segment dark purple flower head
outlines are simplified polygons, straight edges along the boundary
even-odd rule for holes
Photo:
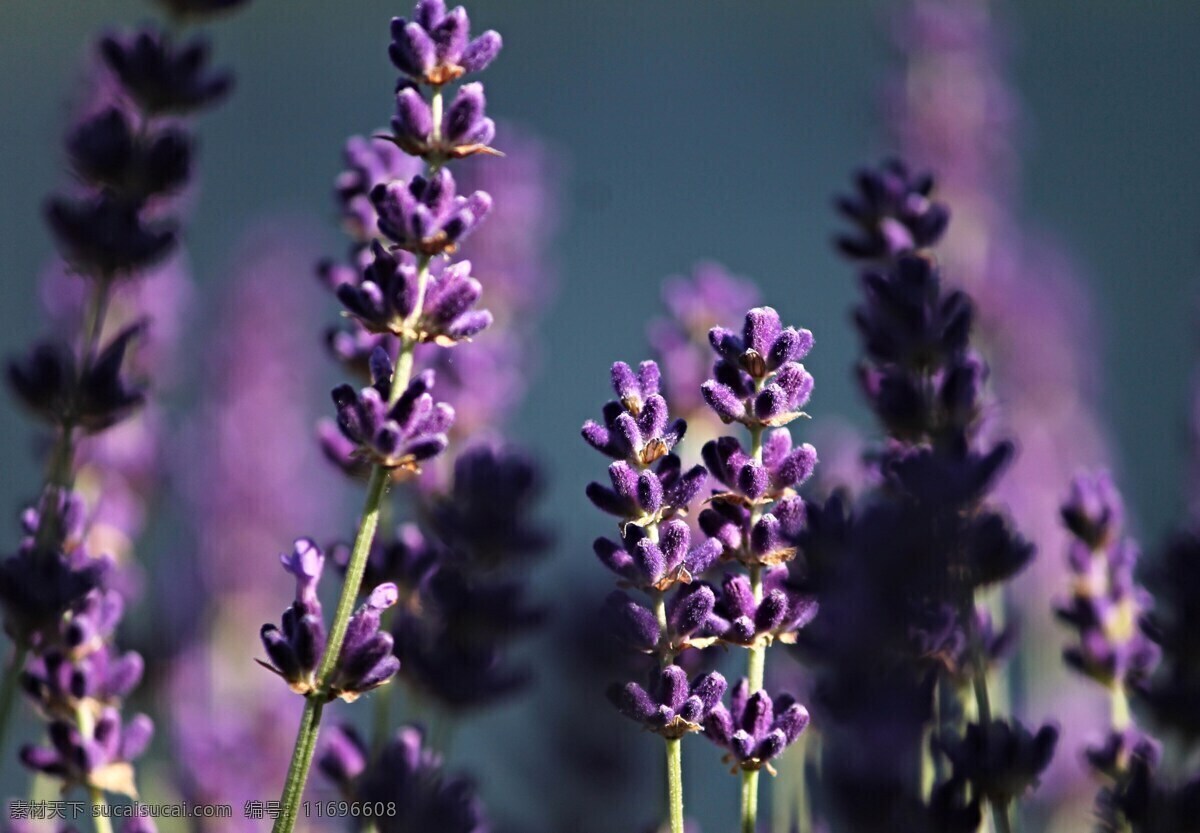
[[[719,358],[748,374],[753,380],[762,380],[791,362],[799,362],[811,350],[813,339],[811,332],[790,327],[784,328],[778,314],[773,308],[764,306],[751,309],[746,315],[741,335],[722,327],[715,327],[709,331],[709,341]]]
[[[482,294],[481,284],[470,275],[471,262],[461,261],[432,270],[428,276],[420,314],[413,316],[419,293],[418,267],[410,253],[399,251],[390,253],[377,241],[372,241],[372,258],[357,282],[341,282],[336,289],[336,294],[347,310],[368,332],[402,336],[447,347],[465,341],[492,324],[492,315],[487,311],[474,308]]]
[[[339,789],[340,793],[348,800],[353,799],[355,782],[366,769],[369,759],[369,748],[353,725],[346,723],[333,725],[323,732],[321,738],[322,748],[315,761],[318,771]]]
[[[441,833],[489,833],[492,829],[483,805],[470,781],[461,777],[447,775],[443,770],[442,758],[425,744],[423,729],[413,726],[404,726],[399,730],[360,776],[354,787],[354,799],[363,802],[395,803],[397,811],[394,815],[384,814],[375,820],[381,833],[424,833],[437,830]]]
[[[1156,608],[1153,615],[1152,635],[1164,655],[1164,671],[1154,675],[1144,690],[1139,693],[1152,710],[1158,724],[1169,727],[1193,745],[1200,739],[1200,712],[1194,706],[1200,699],[1200,643],[1194,635],[1200,632],[1200,537],[1195,530],[1174,533],[1150,573]]]
[[[544,487],[542,470],[530,456],[514,448],[492,443],[476,443],[461,451],[455,461],[452,484],[445,495],[434,498],[428,508],[431,526],[439,539],[449,551],[448,558],[465,569],[484,570],[525,563],[545,553],[551,542],[550,533],[536,524],[532,513]]]
[[[1129,769],[1135,756],[1149,758],[1151,767],[1156,767],[1161,759],[1161,744],[1134,726],[1130,726],[1123,730],[1109,730],[1100,742],[1089,745],[1085,751],[1085,758],[1088,764],[1096,773],[1114,780],[1120,780]]]
[[[430,391],[435,383],[432,370],[417,374],[393,404],[387,404],[393,370],[390,361],[382,350],[377,350],[372,359],[374,384],[357,393],[347,384],[333,389],[332,396],[337,409],[337,424],[345,438],[358,445],[352,454],[393,470],[393,477],[407,477],[420,472],[420,464],[442,453],[448,445],[447,432],[453,423],[454,411],[448,404],[435,402]]]
[[[667,590],[678,583],[686,584],[701,576],[713,566],[723,551],[719,541],[707,539],[693,548],[690,529],[683,520],[674,519],[660,525],[657,541],[651,540],[640,527],[630,526],[619,542],[599,537],[594,544],[594,549],[601,562],[624,580],[622,584],[643,589]]]
[[[151,196],[174,192],[186,183],[191,172],[192,140],[187,133],[176,127],[136,131],[125,111],[117,107],[110,107],[84,121],[71,132],[67,139],[67,149],[75,172],[92,186],[108,188],[130,203],[140,205]]]
[[[945,205],[930,199],[935,184],[929,174],[913,175],[900,160],[887,160],[877,169],[865,169],[859,172],[856,183],[858,193],[837,199],[838,210],[855,225],[853,233],[837,237],[837,247],[850,258],[873,261],[891,259],[903,253],[924,249],[936,243],[946,230],[949,220],[949,210]]]
[[[461,241],[485,218],[492,205],[492,198],[486,192],[476,191],[468,196],[457,195],[454,176],[444,168],[428,177],[417,175],[409,180],[377,184],[370,192],[370,199],[378,215],[378,226],[382,234],[394,242],[397,248],[428,256],[454,252]]]
[[[4,630],[15,640],[21,642],[43,642],[54,637],[65,614],[79,604],[100,586],[111,567],[110,560],[93,558],[83,553],[67,556],[55,551],[39,551],[30,546],[21,548],[18,553],[0,561],[0,605],[4,613]]]
[[[756,601],[748,578],[743,574],[727,574],[722,583],[722,590],[714,611],[721,640],[727,643],[748,647],[767,646],[777,640],[785,644],[796,642],[796,632],[813,620],[818,608],[816,598],[800,593],[788,584],[786,567],[780,566],[764,571],[761,601]]]
[[[397,114],[392,121],[392,136],[384,137],[393,142],[406,153],[431,161],[459,159],[478,154],[498,155],[498,151],[489,146],[495,135],[495,123],[484,115],[486,103],[482,84],[470,83],[459,88],[453,102],[443,115],[441,124],[435,127],[430,106],[418,88],[410,86],[401,87],[397,95]]]
[[[50,748],[26,744],[20,751],[21,761],[30,769],[62,780],[68,788],[76,785],[136,797],[132,764],[146,749],[153,734],[153,723],[144,715],[137,715],[123,725],[119,713],[114,708],[106,708],[100,712],[90,733],[85,736],[72,722],[53,720],[48,727]]]
[[[400,594],[395,584],[387,583],[378,586],[370,593],[366,601],[351,618],[346,630],[345,639],[329,684],[329,696],[352,702],[363,694],[388,682],[400,668],[400,662],[393,654],[393,640],[390,634],[380,629],[380,619],[382,612],[396,603]]]
[[[209,49],[207,41],[197,38],[177,47],[166,34],[146,28],[126,35],[110,35],[100,40],[100,53],[105,63],[113,72],[128,95],[138,103],[142,110],[151,115],[190,113],[217,102],[229,92],[233,83],[232,76],[224,72],[214,72],[208,67]]]
[[[377,185],[398,180],[406,181],[421,172],[422,164],[420,160],[408,155],[389,140],[377,137],[354,136],[347,140],[343,154],[346,167],[337,177],[335,183],[335,194],[346,231],[357,242],[366,242],[380,235],[376,211],[368,196]]]
[[[921,256],[902,256],[887,273],[868,272],[863,278],[865,301],[855,311],[855,322],[862,336],[867,357],[875,363],[922,371],[949,364],[966,353],[973,319],[973,308],[967,295],[959,290],[943,291],[939,271],[931,259]]]
[[[35,346],[29,357],[9,364],[9,383],[23,404],[47,421],[57,425],[78,426],[90,432],[101,431],[123,420],[144,403],[144,391],[121,376],[121,368],[128,346],[145,329],[141,323],[123,330],[90,362],[80,378],[75,356],[71,348],[59,343],[45,343]]]
[[[467,74],[481,71],[495,59],[502,46],[500,34],[490,30],[471,40],[470,23],[466,12],[461,6],[447,11],[443,0],[421,0],[414,9],[412,21],[394,17],[391,25],[392,41],[389,47],[389,55],[394,65],[413,81],[439,87]]]
[[[707,648],[716,642],[720,621],[713,615],[716,597],[711,587],[703,582],[695,582],[689,585],[680,585],[666,600],[667,633],[663,634],[655,614],[622,591],[615,591],[606,598],[604,613],[619,640],[637,652],[676,655],[690,648]]]
[[[1124,520],[1124,508],[1121,496],[1114,483],[1110,471],[1101,471],[1094,474],[1082,474],[1072,480],[1069,494],[1061,509],[1061,515],[1064,523],[1072,534],[1093,551],[1102,550],[1121,534]]]
[[[763,689],[750,694],[747,679],[743,679],[733,688],[729,710],[722,704],[717,705],[704,723],[705,735],[717,745],[727,751],[726,761],[733,764],[735,770],[755,770],[766,767],[770,773],[774,771],[769,762],[777,757],[790,745],[796,741],[809,723],[809,714],[806,708],[785,694],[773,699]]]
[[[611,488],[596,482],[589,483],[586,492],[589,499],[600,510],[622,519],[627,523],[644,526],[686,512],[687,506],[700,493],[707,476],[704,467],[697,465],[684,472],[679,458],[672,453],[661,459],[654,468],[638,469],[623,460],[612,463],[608,469]]]
[[[956,738],[943,738],[937,745],[953,766],[954,777],[967,780],[975,791],[990,800],[1003,804],[1020,797],[1039,784],[1039,776],[1051,762],[1060,732],[1055,725],[1045,724],[1034,734],[1014,719],[1011,723],[995,720],[985,728],[975,722],[968,725],[964,736]]]
[[[283,615],[280,628],[273,624],[262,625],[260,636],[270,662],[257,661],[261,665],[282,677],[295,692],[306,695],[317,687],[316,670],[324,653],[326,637],[322,609],[315,589],[324,565],[324,555],[310,539],[297,539],[291,553],[281,555],[280,560],[285,570],[296,578],[296,599]]]
[[[654,361],[644,361],[636,373],[624,361],[612,365],[611,382],[618,399],[609,401],[603,408],[603,424],[589,420],[583,426],[582,435],[586,442],[601,453],[639,468],[649,466],[671,452],[686,432],[686,423],[681,419],[671,420],[666,402],[659,392],[660,380],[659,368]]]
[[[1074,578],[1071,595],[1057,607],[1059,617],[1077,631],[1078,641],[1064,649],[1064,660],[1073,668],[1105,685],[1119,684],[1138,687],[1148,679],[1161,658],[1161,650],[1147,635],[1143,624],[1151,603],[1150,595],[1134,581],[1134,572],[1139,554],[1136,543],[1121,536],[1122,503],[1109,473],[1077,476],[1060,514],[1075,537],[1068,550],[1068,565]]]
[[[657,672],[649,690],[634,681],[621,686],[613,686],[608,693],[609,698],[623,715],[642,724],[644,728],[668,738],[679,738],[686,734],[699,731],[714,709],[718,707],[728,684],[722,675],[712,672],[696,678],[689,683],[687,672],[677,665],[669,665]]]
[[[140,215],[136,207],[107,190],[98,194],[79,198],[56,197],[50,200],[46,209],[46,219],[65,259],[77,271],[88,276],[106,279],[144,269],[162,260],[177,244],[177,224],[167,220],[147,220]]]
[[[807,443],[793,449],[790,433],[784,428],[766,434],[762,450],[762,461],[758,462],[745,452],[736,438],[727,436],[708,442],[702,450],[703,460],[710,474],[727,487],[732,496],[744,498],[751,504],[776,501],[791,494],[810,477],[817,463],[816,450]]]
[[[783,327],[775,310],[769,307],[760,307],[747,312],[742,334],[723,328],[715,328],[710,331],[710,342],[719,357],[714,369],[714,377],[704,383],[701,390],[706,402],[724,423],[740,422],[750,426],[782,426],[803,415],[802,409],[811,396],[814,380],[799,361],[812,347],[812,335],[809,331]]]
[[[77,659],[57,649],[44,652],[30,660],[22,677],[22,684],[27,694],[34,699],[44,712],[73,721],[78,707],[92,708],[94,703],[115,706],[141,681],[144,665],[141,656],[135,652],[117,654],[109,645],[100,645]]]

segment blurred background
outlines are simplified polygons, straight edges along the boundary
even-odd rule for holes
[[[888,85],[905,71],[887,22],[900,3],[549,2],[480,0],[470,6],[474,28],[501,30],[506,48],[486,77],[489,113],[544,141],[559,205],[550,262],[558,279],[541,325],[537,370],[510,432],[546,464],[549,487],[542,515],[558,536],[554,553],[536,572],[537,596],[553,606],[583,583],[610,586],[589,545],[607,526],[582,497],[586,481],[603,475],[603,462],[578,439],[579,426],[608,398],[608,365],[646,358],[645,322],[660,311],[659,282],[711,258],[752,279],[785,320],[815,332],[813,422],[796,432],[811,441],[837,421],[873,434],[851,376],[859,345],[847,317],[857,291],[854,273],[832,252],[832,196],[847,189],[851,170],[898,148],[886,124]],[[1083,319],[1096,402],[1102,458],[1115,464],[1129,501],[1135,531],[1152,543],[1185,511],[1188,424],[1197,351],[1197,278],[1200,274],[1200,107],[1194,85],[1200,74],[1200,5],[1183,0],[1134,6],[1114,0],[1049,3],[1022,0],[997,5],[1008,43],[1004,51],[1019,114],[1011,125],[1020,164],[1000,172],[1021,225],[1055,248],[1053,271],[1075,275],[1067,305]],[[313,342],[289,352],[312,384],[268,404],[310,422],[329,413],[327,389],[340,379],[318,343],[336,308],[306,264],[345,249],[330,195],[345,137],[384,126],[393,113],[387,20],[409,10],[393,3],[255,0],[245,12],[210,25],[216,62],[237,72],[236,93],[200,124],[200,183],[185,243],[195,284],[168,404],[181,448],[189,442],[184,413],[211,398],[203,363],[228,327],[221,294],[245,275],[264,233],[292,254],[272,291],[306,297]],[[152,15],[142,2],[9,0],[0,7],[0,337],[0,354],[13,354],[46,329],[36,288],[53,250],[40,216],[44,198],[65,182],[61,137],[83,77],[88,40],[103,28],[136,23]],[[561,664],[546,639],[526,651],[539,677],[534,694],[461,727],[451,760],[478,773],[493,813],[516,829],[541,829],[536,801],[554,782],[533,777],[555,746],[539,738],[539,715],[564,694]],[[0,410],[0,509],[14,517],[38,482],[33,430],[13,406]],[[734,787],[710,748],[698,742],[687,748],[690,807],[714,831],[732,826]],[[153,566],[197,545],[176,496],[223,486],[221,482],[188,482],[190,468],[179,467],[140,551]],[[311,488],[322,496],[312,523],[243,558],[272,561],[295,534],[347,535],[359,497],[324,471]],[[619,741],[644,760],[657,754],[656,740],[629,728]],[[0,761],[0,799],[23,793],[26,775]],[[254,622],[245,630],[246,674],[262,673],[249,660],[260,651]],[[644,791],[604,800],[652,809]],[[134,611],[132,641],[152,639]],[[276,595],[281,609],[291,591],[280,573]],[[1024,279],[1037,281],[1038,260],[1026,258]]]

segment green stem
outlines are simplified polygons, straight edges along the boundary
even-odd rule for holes
[[[316,694],[307,698],[280,803],[280,813],[273,826],[273,832],[291,831],[294,827],[305,785],[311,765],[319,732],[319,726],[324,703],[321,694]]]
[[[1122,683],[1118,680],[1111,688],[1111,722],[1113,730],[1119,733],[1125,731],[1131,723],[1131,717],[1128,696]]]
[[[18,684],[28,656],[29,648],[26,643],[15,643],[12,658],[4,673],[2,682],[0,682],[0,753],[3,752],[7,729],[16,699]]]
[[[757,819],[757,805],[759,774],[759,770],[745,770],[742,774],[741,809],[741,824],[740,829],[741,833],[756,833]]]
[[[681,738],[669,738],[665,740],[667,765],[670,833],[684,833]]]

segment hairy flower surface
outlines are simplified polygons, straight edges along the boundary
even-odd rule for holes
[[[473,39],[470,38],[470,20],[462,6],[447,11],[443,0],[421,0],[414,9],[413,19],[394,18],[391,25],[392,41],[388,52],[396,67],[413,81],[439,86],[456,80],[465,74],[482,71],[496,58],[502,46],[500,34],[490,30]]]
[[[704,733],[717,745],[728,750],[727,760],[742,770],[772,769],[770,762],[797,740],[809,723],[809,712],[789,695],[781,695],[773,699],[764,689],[750,693],[748,681],[743,678],[732,690],[729,709],[719,702],[704,722]]]
[[[689,683],[687,672],[677,665],[670,665],[657,672],[649,691],[636,681],[613,687],[608,694],[609,698],[623,715],[642,724],[644,728],[668,738],[677,738],[689,733],[699,731],[714,709],[718,707],[727,685],[723,675],[713,672],[697,677]]]

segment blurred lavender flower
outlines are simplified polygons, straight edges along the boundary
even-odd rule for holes
[[[704,722],[704,733],[719,746],[729,750],[725,760],[733,763],[736,770],[756,770],[764,767],[773,772],[770,761],[776,758],[790,745],[796,741],[809,723],[809,712],[789,695],[781,695],[773,699],[762,689],[750,693],[748,680],[742,679],[733,689],[730,709],[719,703]]]
[[[379,804],[392,809],[373,820],[382,833],[416,833],[435,830],[447,833],[488,833],[492,828],[472,783],[465,778],[445,775],[441,757],[426,745],[423,730],[415,726],[404,726],[397,731],[374,762],[369,762],[368,747],[351,726],[335,726],[329,734],[316,764],[322,774],[336,785],[347,801]]]
[[[932,200],[933,179],[929,174],[913,175],[902,161],[892,158],[876,169],[862,169],[856,177],[857,194],[838,198],[837,209],[857,227],[855,233],[839,236],[836,242],[842,253],[851,258],[862,260],[889,260],[900,254],[925,249],[937,243],[945,231],[949,221],[949,212],[945,204]]]
[[[47,728],[51,747],[28,745],[21,749],[21,760],[29,768],[62,781],[66,788],[78,785],[137,798],[132,762],[143,754],[153,734],[153,725],[147,717],[139,714],[124,724],[116,708],[107,708],[100,712],[91,728],[80,728],[66,720],[52,720]]]
[[[209,70],[208,63],[209,44],[199,37],[177,47],[168,35],[150,28],[144,28],[130,33],[111,34],[100,41],[100,53],[108,67],[117,77],[128,95],[149,115],[186,114],[216,103],[231,90],[233,82],[231,74]]]

